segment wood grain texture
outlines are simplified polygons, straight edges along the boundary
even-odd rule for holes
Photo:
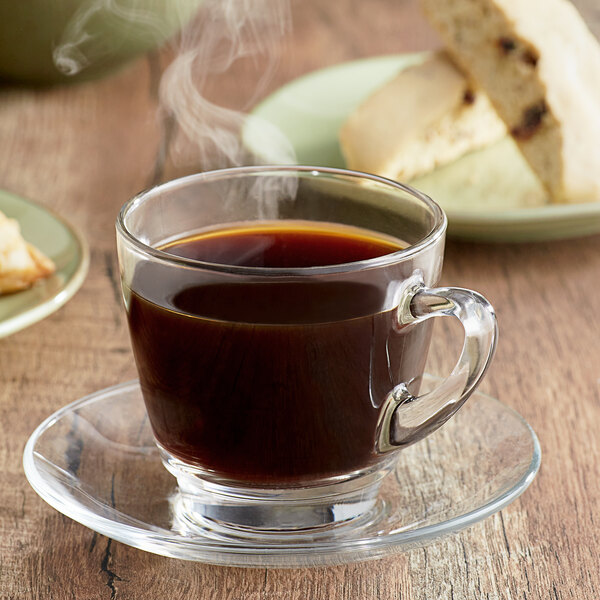
[[[60,311],[36,325],[0,341],[0,599],[122,599],[341,600],[372,598],[383,600],[451,598],[586,600],[600,598],[600,544],[598,540],[600,505],[600,313],[598,299],[600,275],[600,236],[554,243],[493,245],[448,242],[443,283],[473,288],[485,294],[496,307],[502,332],[498,352],[482,388],[519,411],[537,431],[544,452],[541,472],[527,493],[501,513],[455,536],[393,558],[363,564],[303,570],[230,569],[183,562],[151,555],[100,536],[54,511],[36,496],[25,480],[20,462],[25,441],[40,421],[66,403],[101,388],[133,378],[135,374],[120,298],[113,223],[121,204],[138,190],[181,171],[166,160],[165,126],[156,114],[158,73],[169,54],[147,56],[101,82],[44,90],[0,87],[0,185],[58,210],[84,231],[92,250],[91,271],[80,292]],[[294,4],[295,29],[271,88],[312,69],[363,56],[433,47],[438,41],[409,0],[389,0],[324,2],[313,0]],[[235,68],[214,89],[215,99],[243,103],[253,81]],[[452,334],[442,328],[430,362],[442,373],[454,358],[445,351]],[[579,4],[598,32],[599,15],[595,0],[580,0]]]

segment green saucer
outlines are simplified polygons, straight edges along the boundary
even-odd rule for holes
[[[583,236],[600,232],[600,202],[558,205],[550,203],[545,193],[511,139],[505,138],[493,146],[467,155],[453,163],[408,183],[428,194],[442,206],[449,218],[449,235],[458,238],[482,241],[539,241]],[[265,162],[289,162],[289,158],[278,159],[277,148],[281,147],[281,139],[275,144],[273,134],[267,135],[265,124],[274,125],[289,141],[298,164],[339,167],[345,166],[338,142],[338,132],[345,119],[371,92],[391,78],[400,70],[423,60],[427,53],[377,57],[341,64],[308,74],[285,85],[253,109],[252,116],[243,132],[244,144]]]
[[[19,222],[23,237],[55,262],[56,271],[53,275],[36,283],[31,289],[11,294],[0,295],[0,338],[12,334],[41,320],[65,304],[81,286],[86,276],[89,264],[89,251],[82,235],[62,218],[43,207],[9,192],[0,189],[0,211]]]

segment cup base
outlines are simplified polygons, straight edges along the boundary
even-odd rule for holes
[[[265,543],[307,540],[334,539],[350,528],[355,533],[359,529],[371,526],[385,513],[385,505],[377,496],[358,502],[348,498],[329,504],[318,502],[312,504],[308,502],[293,506],[287,505],[276,506],[270,505],[254,506],[241,504],[235,507],[226,507],[215,504],[216,497],[211,498],[204,502],[189,498],[186,494],[179,492],[172,501],[175,528],[182,534],[199,535],[223,542],[239,543],[245,540]]]
[[[392,467],[390,460],[366,473],[361,472],[316,486],[284,488],[267,488],[243,487],[215,481],[203,475],[199,469],[181,461],[159,446],[162,461],[167,470],[177,478],[179,492],[172,498],[172,507],[175,519],[180,529],[192,533],[201,532],[222,539],[267,537],[272,540],[282,535],[285,539],[298,536],[332,536],[338,529],[350,526],[354,529],[370,525],[384,513],[384,503],[377,497],[382,480]]]

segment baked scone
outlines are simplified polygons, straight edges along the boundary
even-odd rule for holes
[[[600,201],[600,46],[573,5],[566,0],[421,0],[424,11],[439,33],[452,56],[484,89],[532,168],[549,192],[554,202]]]
[[[468,152],[488,145],[506,135],[506,128],[491,107],[488,98],[455,66],[446,53],[440,51],[433,54],[421,63],[403,70],[394,78],[376,91],[351,114],[340,130],[340,146],[348,168],[377,174],[402,181],[406,181],[450,162]]]
[[[35,247],[24,240],[20,232],[19,224],[16,220],[8,218],[0,211],[0,294],[9,293],[26,289],[38,280],[52,274],[55,270],[55,264]]]

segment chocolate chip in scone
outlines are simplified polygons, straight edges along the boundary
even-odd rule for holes
[[[497,44],[500,49],[504,54],[508,54],[516,49],[516,45],[515,41],[511,38],[507,36],[503,36],[497,39]]]
[[[463,95],[463,100],[464,104],[471,105],[475,102],[475,97],[476,99],[475,93],[474,91],[470,89],[466,89]]]
[[[534,51],[530,50],[526,50],[522,53],[521,58],[525,63],[530,65],[534,67],[537,66],[538,61],[539,57]]]
[[[517,126],[511,129],[511,133],[515,139],[526,140],[532,137],[540,126],[544,116],[548,111],[547,104],[543,100],[529,107],[523,112],[523,116],[520,124]]]

